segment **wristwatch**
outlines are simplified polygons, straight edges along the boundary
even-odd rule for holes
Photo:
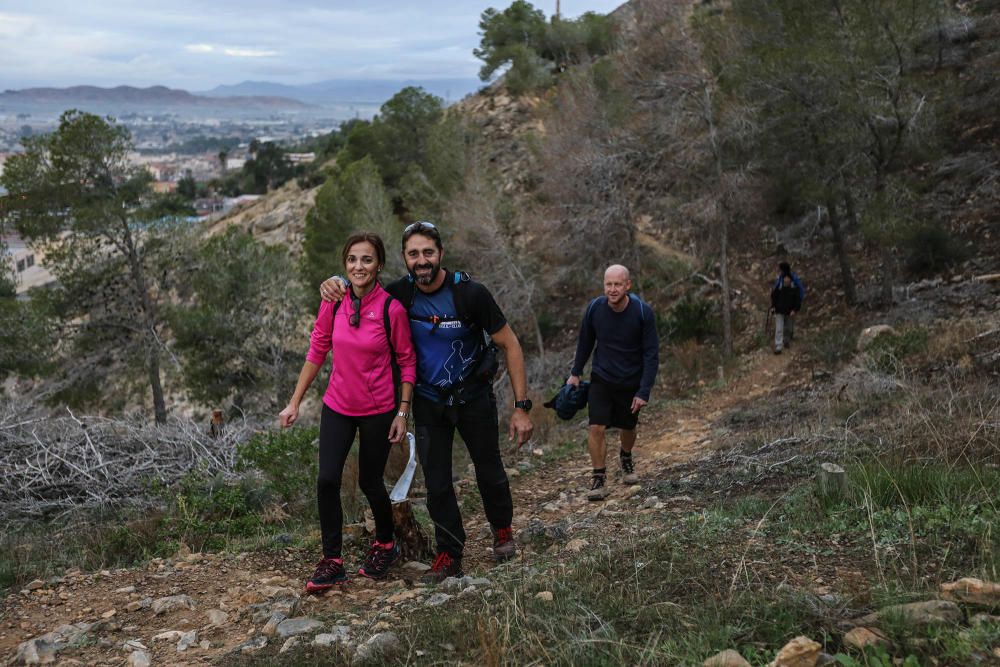
[[[522,399],[514,402],[514,409],[521,409],[529,413],[532,408],[532,401],[529,399]]]
[[[406,419],[409,417],[409,413],[407,411],[399,410],[396,416],[399,417]]]

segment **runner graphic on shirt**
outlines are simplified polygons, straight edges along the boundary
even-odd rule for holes
[[[475,356],[474,354],[467,358],[463,355],[464,345],[462,340],[453,340],[451,345],[452,353],[445,362],[443,369],[446,375],[437,384],[442,387],[447,387],[461,380],[465,372],[474,360]]]

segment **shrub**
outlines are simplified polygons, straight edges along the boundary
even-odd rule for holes
[[[867,349],[867,355],[870,363],[875,369],[885,372],[893,372],[900,369],[901,363],[909,357],[925,352],[928,347],[929,334],[926,328],[915,327],[896,334],[884,334],[877,337]]]
[[[827,367],[836,367],[853,358],[855,353],[860,326],[853,324],[848,324],[831,327],[818,332],[809,339],[807,350],[809,355]]]
[[[515,94],[521,94],[551,86],[554,80],[552,73],[552,63],[542,58],[525,45],[517,44],[508,48],[511,55],[511,65],[506,77],[506,82],[510,91]]]
[[[170,555],[182,542],[195,551],[224,549],[229,538],[254,536],[263,528],[262,513],[267,501],[268,492],[250,479],[242,479],[235,482],[228,481],[220,476],[210,477],[198,472],[193,472],[167,491],[169,510],[162,520],[157,542],[157,549],[161,555]]]
[[[966,259],[968,253],[951,231],[937,225],[923,225],[913,230],[906,238],[904,244],[907,253],[905,262],[908,270],[915,275],[926,275],[940,272]]]
[[[714,304],[708,300],[694,298],[689,295],[686,295],[672,307],[666,321],[666,337],[674,341],[696,340],[702,342],[716,331],[716,322],[712,313],[714,309]]]
[[[299,505],[307,498],[312,499],[318,464],[317,449],[318,427],[306,428],[301,427],[260,433],[238,448],[239,469],[255,469],[261,472],[267,481],[268,488],[288,504],[294,506]]]

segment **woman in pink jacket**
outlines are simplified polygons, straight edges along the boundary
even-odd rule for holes
[[[406,309],[382,288],[377,278],[385,263],[385,247],[378,234],[357,233],[348,238],[341,253],[353,290],[340,304],[322,301],[311,337],[311,345],[292,398],[280,415],[281,427],[291,426],[298,417],[300,402],[332,349],[332,370],[321,416],[319,453],[318,502],[322,536],[323,557],[306,586],[306,592],[319,592],[347,581],[341,550],[343,518],[340,495],[342,471],[356,433],[360,430],[359,465],[359,485],[372,508],[377,535],[358,574],[372,578],[383,578],[392,564],[399,558],[399,549],[395,542],[391,505],[382,476],[391,446],[403,441],[416,372],[416,361]],[[401,385],[398,405],[394,383],[393,360],[398,367]]]

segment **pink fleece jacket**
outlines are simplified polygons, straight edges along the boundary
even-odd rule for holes
[[[384,413],[395,408],[395,393],[390,362],[390,350],[386,337],[383,319],[384,302],[390,295],[378,284],[361,299],[359,327],[350,326],[350,318],[355,310],[351,298],[345,298],[334,314],[334,303],[325,301],[321,303],[312,334],[307,360],[320,366],[324,365],[328,351],[332,350],[332,371],[323,402],[338,413],[350,416],[363,416]],[[409,320],[405,309],[397,300],[390,304],[389,314],[392,342],[402,382],[416,382],[416,357],[412,341]]]

